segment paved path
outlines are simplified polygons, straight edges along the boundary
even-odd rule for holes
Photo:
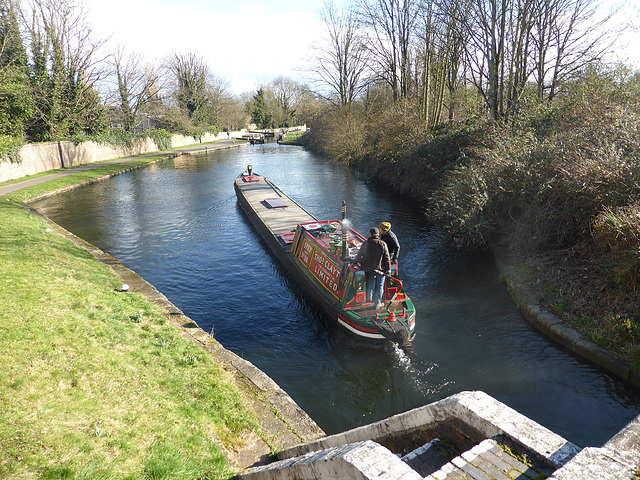
[[[94,169],[100,167],[127,162],[132,160],[141,158],[162,156],[173,157],[183,154],[191,154],[199,152],[205,152],[209,150],[218,150],[238,147],[248,144],[244,141],[224,140],[213,143],[193,145],[171,150],[155,152],[148,154],[116,159],[110,161],[87,164],[62,170],[51,174],[25,180],[21,182],[0,186],[0,196],[6,195],[25,188],[60,178],[80,172]]]

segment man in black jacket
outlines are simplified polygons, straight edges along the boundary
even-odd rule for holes
[[[373,301],[375,308],[379,308],[383,306],[384,284],[385,274],[390,274],[390,270],[391,262],[388,248],[385,242],[380,239],[380,234],[379,229],[374,227],[370,231],[370,237],[363,243],[352,263],[360,262],[361,268],[365,273],[367,302]]]
[[[397,237],[391,230],[391,224],[388,222],[382,222],[379,226],[381,237],[380,237],[387,245],[391,259],[392,264],[397,264],[400,249],[400,245],[398,241]]]

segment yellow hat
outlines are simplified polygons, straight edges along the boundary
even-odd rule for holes
[[[391,228],[391,224],[388,222],[382,222],[379,226],[380,231],[383,233],[384,233],[388,232]]]

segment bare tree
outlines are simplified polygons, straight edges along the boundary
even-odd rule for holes
[[[472,0],[469,5],[469,14],[465,29],[468,35],[467,52],[471,77],[476,87],[485,100],[491,119],[495,121],[500,117],[501,109],[500,97],[501,89],[501,74],[504,70],[504,58],[505,44],[507,40],[507,20],[512,4],[512,0]]]
[[[276,102],[274,118],[274,123],[282,127],[289,127],[294,125],[297,110],[299,105],[304,101],[305,97],[308,93],[308,89],[303,85],[288,77],[280,76],[273,80],[267,89],[271,91]]]
[[[219,102],[220,108],[219,107],[220,116],[217,125],[228,131],[233,130],[239,130],[246,127],[249,122],[249,116],[246,110],[244,102],[240,98],[227,94],[220,98]]]
[[[415,34],[416,24],[422,4],[419,0],[361,0],[359,4],[360,18],[369,36],[367,44],[372,51],[372,60],[377,63],[376,73],[387,82],[392,89],[394,100],[399,100],[409,96],[412,76],[411,47],[412,36]]]
[[[505,53],[507,57],[506,63],[508,68],[508,78],[502,80],[503,85],[502,90],[506,89],[506,109],[503,116],[507,119],[513,114],[517,113],[521,102],[521,98],[532,73],[532,65],[533,35],[536,19],[539,14],[536,4],[536,0],[515,0],[509,19],[509,31],[508,44]]]
[[[201,123],[205,123],[209,125],[218,125],[216,126],[229,125],[233,123],[228,120],[227,115],[235,106],[235,102],[232,96],[229,92],[229,82],[209,71],[207,75],[206,89],[207,97],[207,102],[200,119]]]
[[[184,119],[184,112],[188,115],[190,125],[183,125],[182,128],[189,129],[195,127],[205,128],[214,126],[221,128],[244,127],[246,118],[239,101],[230,94],[228,81],[212,72],[204,60],[192,53],[186,54],[180,54],[174,53],[164,59],[163,64],[165,71],[164,76],[169,78],[166,84],[170,85],[170,98],[177,107],[183,112],[183,116],[175,116],[180,120]]]
[[[425,121],[427,126],[433,126],[441,121],[442,113],[445,107],[446,99],[449,121],[454,119],[456,93],[461,79],[460,72],[464,48],[464,31],[460,28],[461,18],[464,18],[463,2],[459,0],[441,0],[437,2],[426,2],[425,7],[420,10],[416,39],[417,60],[416,68],[419,73],[416,82],[419,86],[419,100],[421,117]]]
[[[536,83],[538,99],[552,100],[561,84],[572,75],[584,68],[590,63],[599,61],[613,44],[613,35],[604,28],[613,17],[613,11],[603,15],[598,0],[468,0],[468,18],[462,23],[469,40],[465,42],[466,54],[470,75],[476,87],[483,97],[493,120],[508,120],[518,109],[527,86],[533,79]]]
[[[122,119],[123,129],[127,132],[132,132],[136,124],[136,120],[139,112],[143,106],[154,98],[154,92],[157,93],[158,79],[154,71],[142,63],[142,57],[138,54],[125,54],[124,47],[120,46],[110,57],[112,68],[114,95],[119,106]]]
[[[447,65],[445,72],[448,95],[448,117],[449,121],[453,121],[455,117],[457,94],[462,78],[460,72],[464,58],[464,46],[467,40],[462,24],[466,19],[466,11],[463,1],[456,0],[454,6],[453,15],[447,15],[445,10],[441,7],[439,13],[444,21],[445,25],[445,39],[443,49],[443,55],[446,59]]]
[[[358,23],[353,9],[345,6],[337,7],[333,1],[327,1],[319,12],[319,16],[325,26],[325,36],[318,45],[313,47],[313,54],[310,60],[311,65],[308,70],[312,77],[312,81],[318,86],[320,91],[330,92],[325,97],[331,101],[335,100],[344,107],[350,107],[353,102],[363,91],[366,85],[365,76],[370,50],[365,47],[362,31],[358,28]]]
[[[416,68],[421,63],[422,70],[421,75],[419,98],[420,108],[420,113],[422,120],[428,124],[431,115],[431,99],[430,94],[432,83],[435,58],[437,21],[436,21],[433,2],[429,2],[426,8],[422,10],[420,17],[420,24],[418,37],[422,48],[418,47],[418,57],[422,57],[422,62],[417,62]]]
[[[551,101],[557,93],[559,86],[570,76],[590,63],[600,61],[612,46],[621,31],[609,31],[606,27],[616,15],[616,9],[603,14],[601,4],[595,0],[537,0],[537,18],[534,42],[535,77],[539,100],[547,99]]]

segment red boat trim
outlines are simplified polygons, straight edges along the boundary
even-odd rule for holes
[[[289,244],[293,243],[295,233],[286,233],[284,234],[280,234],[279,236],[285,244]]]
[[[259,182],[262,177],[257,175],[243,175],[242,178],[244,182]]]

